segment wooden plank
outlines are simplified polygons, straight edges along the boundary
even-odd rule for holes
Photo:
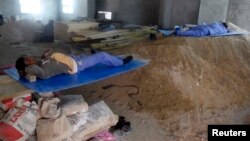
[[[148,29],[140,29],[138,30],[132,31],[125,33],[127,34],[122,35],[117,38],[113,39],[112,38],[108,38],[105,40],[101,41],[101,43],[96,43],[91,45],[92,48],[102,50],[107,50],[121,48],[133,43],[134,42],[146,39],[147,38],[148,38],[150,33],[157,33],[157,31]]]
[[[130,44],[134,42],[132,41],[126,41],[128,42],[113,43],[100,43],[92,44],[92,48],[101,50],[105,51],[103,50],[108,50],[120,48],[130,45]]]
[[[129,32],[128,30],[118,29],[117,30],[113,30],[105,32],[100,31],[96,30],[84,30],[77,33],[79,35],[83,36],[87,38],[94,39],[106,38],[115,36],[119,35],[123,35],[128,33]]]
[[[88,29],[94,29],[98,27],[99,23],[87,21],[82,21],[84,22],[55,22],[54,27],[54,33],[55,39],[66,41],[70,41],[71,37],[72,37],[71,32],[77,33]]]
[[[6,75],[2,75],[1,77],[0,75],[0,101],[4,100],[4,99],[16,97],[28,94],[33,92],[33,91],[28,89],[12,78],[10,76]]]
[[[87,41],[88,39],[89,38],[81,37],[72,37],[73,42],[78,42]]]

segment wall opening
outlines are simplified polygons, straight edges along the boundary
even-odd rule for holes
[[[20,5],[21,13],[26,14],[40,14],[41,12],[41,1],[39,0],[19,0]]]
[[[73,0],[62,0],[62,12],[65,14],[73,14]]]

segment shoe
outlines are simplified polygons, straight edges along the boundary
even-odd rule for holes
[[[118,136],[120,137],[130,133],[132,131],[131,124],[128,120],[127,122],[125,118],[126,117],[120,116],[119,117],[118,123],[114,126],[112,126],[109,130],[114,136]]]
[[[123,125],[125,126],[120,129],[115,130],[111,133],[116,137],[121,137],[128,134],[132,131],[132,129],[129,122],[128,121],[129,125]]]
[[[123,65],[127,64],[128,63],[133,60],[133,56],[129,55],[131,56],[127,56],[127,57],[123,59]]]
[[[124,126],[120,129],[125,133],[128,133],[132,130],[130,122],[125,122],[123,125]]]
[[[90,50],[91,54],[95,54],[97,51],[93,49]]]
[[[157,40],[157,35],[152,33],[150,33],[149,38],[149,40]]]
[[[121,116],[119,116],[119,119],[116,125],[111,128],[114,130],[121,129],[126,122],[125,117]]]

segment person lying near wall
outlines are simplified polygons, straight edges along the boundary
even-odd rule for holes
[[[51,50],[49,50],[42,55],[41,59],[36,59],[36,57],[32,56],[25,56],[19,57],[16,61],[15,66],[17,70],[20,77],[24,77],[28,74],[30,75],[34,75],[39,78],[42,79],[47,79],[53,76],[65,73],[66,74],[74,74],[78,72],[82,71],[99,63],[106,64],[104,65],[111,66],[121,66],[126,64],[130,62],[133,58],[133,56],[127,56],[126,58],[122,59],[116,57],[108,54],[104,52],[96,52],[92,49],[92,55],[88,56],[84,54],[76,55],[67,55],[60,53],[56,52],[54,53],[53,54]]]
[[[194,36],[198,37],[205,36],[212,36],[217,35],[224,34],[228,32],[228,27],[226,23],[222,22],[216,22],[209,24],[205,24],[199,25],[192,27],[189,28],[184,30],[179,28],[176,28],[175,35],[180,36]]]

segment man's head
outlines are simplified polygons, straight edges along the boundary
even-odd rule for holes
[[[226,22],[222,22],[223,25],[227,30],[228,26]]]
[[[16,61],[15,66],[18,71],[19,75],[24,76],[26,75],[25,71],[25,67],[29,66],[30,65],[36,64],[36,62],[37,62],[35,58],[31,56],[25,56],[23,57],[19,57]]]
[[[27,66],[36,64],[37,62],[36,58],[32,56],[25,56],[24,58],[24,62]]]
[[[24,62],[24,57],[19,57],[16,61],[15,66],[17,70],[19,75],[23,77],[26,75],[25,70],[26,65],[27,66]]]

